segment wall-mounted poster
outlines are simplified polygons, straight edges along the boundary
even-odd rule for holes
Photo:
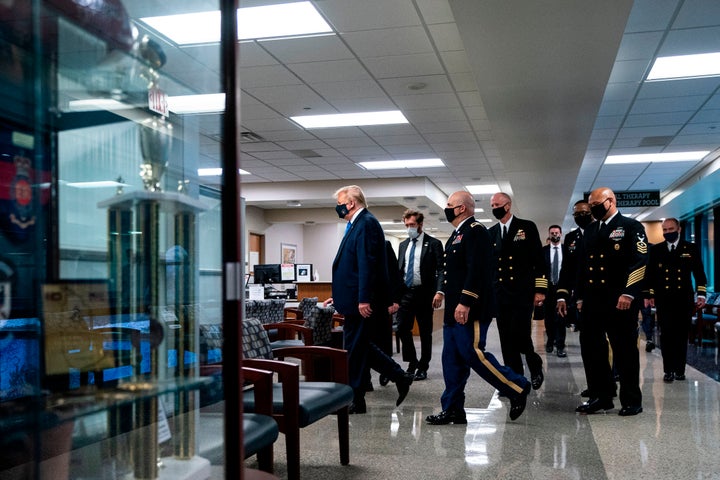
[[[295,264],[296,276],[296,281],[301,282],[305,282],[312,281],[312,264]]]
[[[281,259],[280,264],[292,264],[296,263],[296,254],[297,246],[293,244],[281,243]]]

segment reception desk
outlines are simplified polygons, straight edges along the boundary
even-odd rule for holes
[[[296,298],[300,300],[307,297],[317,297],[319,302],[322,302],[332,296],[332,282],[326,281],[314,281],[310,282],[296,282],[297,289]]]

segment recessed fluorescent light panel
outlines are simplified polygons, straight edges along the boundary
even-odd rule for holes
[[[501,190],[497,184],[479,184],[477,185],[468,185],[465,187],[469,193],[481,195],[482,194],[493,194],[498,192]]]
[[[225,107],[225,93],[218,93],[216,94],[190,95],[182,96],[172,96],[168,97],[168,109],[175,114],[189,114],[216,113],[223,112]]]
[[[197,172],[198,176],[221,176],[223,172],[223,168],[198,168]],[[250,173],[242,169],[238,169],[240,175],[250,175]]]
[[[115,181],[90,181],[86,182],[68,182],[65,184],[69,187],[80,188],[80,189],[93,188],[122,187],[130,187],[130,184],[123,183]]]
[[[397,110],[392,111],[384,111],[320,115],[294,116],[290,118],[304,128],[308,129],[317,128],[325,128],[355,126],[385,125],[392,124],[402,124],[409,123],[403,114]]]
[[[658,57],[648,75],[647,80],[652,81],[716,76],[720,75],[720,52],[677,56]]]
[[[331,33],[332,29],[311,3],[306,1],[254,7],[240,8],[238,12],[238,39],[243,40],[281,37],[287,37]],[[220,11],[208,11],[174,15],[141,18],[140,20],[178,45],[213,43],[220,42]]]
[[[437,158],[431,158],[429,159],[397,160],[360,162],[359,165],[368,170],[392,169],[415,168],[432,168],[445,166],[441,159]]]
[[[649,162],[659,163],[693,161],[699,161],[707,155],[710,151],[691,151],[687,152],[677,152],[646,154],[622,155],[610,155],[606,157],[605,164],[609,165],[614,164],[651,163]]]

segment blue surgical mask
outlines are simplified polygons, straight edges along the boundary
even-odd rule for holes
[[[410,239],[414,239],[418,237],[419,235],[419,233],[417,227],[408,227],[407,230],[408,235]]]

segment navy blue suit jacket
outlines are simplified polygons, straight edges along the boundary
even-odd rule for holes
[[[359,314],[358,303],[370,303],[374,311],[388,307],[390,293],[385,245],[384,233],[381,226],[377,220],[367,209],[362,209],[354,220],[351,228],[345,235],[340,245],[333,263],[332,272],[332,296],[335,309],[343,315]]]

